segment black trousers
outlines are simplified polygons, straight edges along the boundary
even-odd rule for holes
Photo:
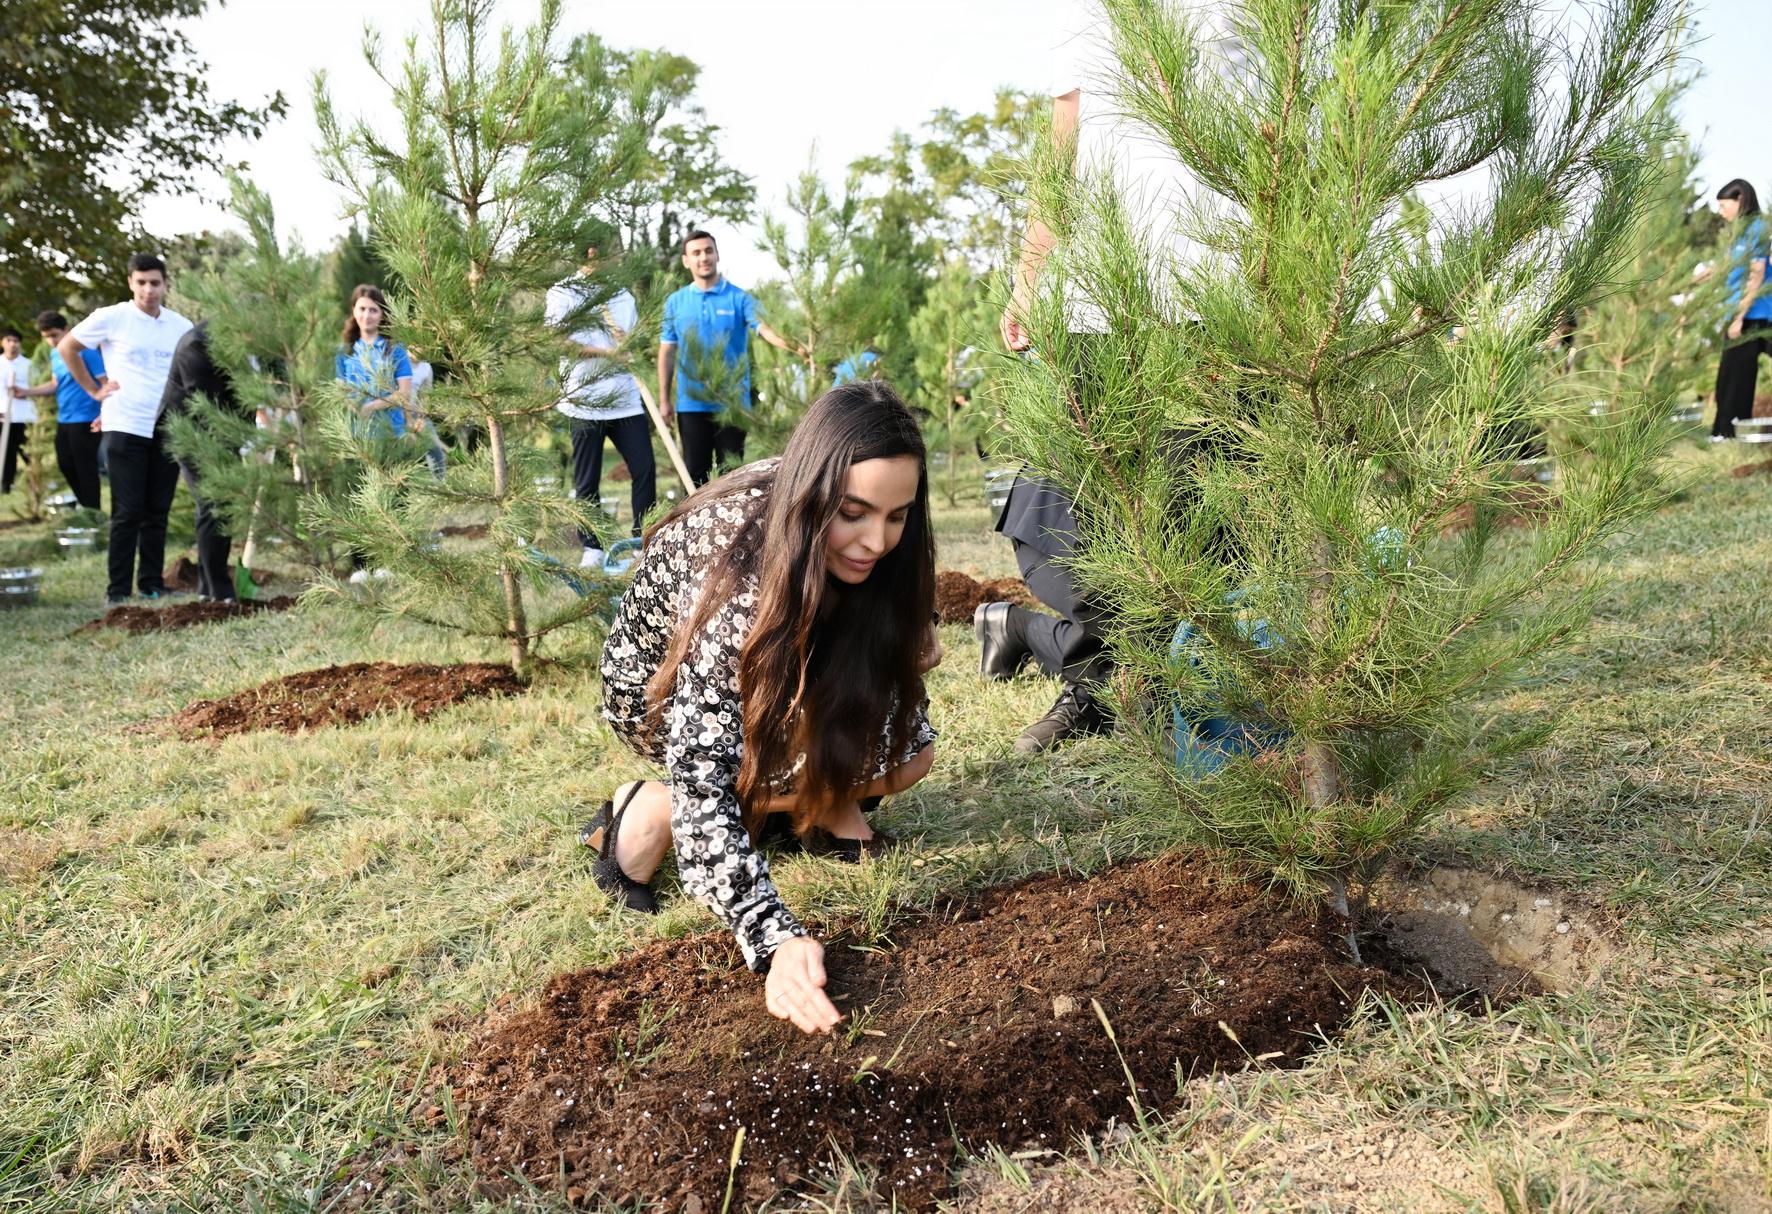
[[[1772,322],[1750,317],[1743,322],[1743,338],[1733,343],[1726,338],[1719,362],[1715,391],[1715,413],[1711,433],[1715,436],[1734,438],[1736,422],[1752,417],[1760,354],[1768,349],[1767,329],[1772,327]]]
[[[82,508],[101,509],[101,479],[99,467],[99,455],[103,434],[92,431],[90,422],[58,423],[55,444],[58,468],[65,483]]]
[[[108,597],[127,597],[131,592],[132,575],[143,593],[164,591],[163,576],[167,522],[177,486],[178,466],[165,450],[161,433],[149,439],[113,430],[103,435],[111,485],[112,507],[110,532]]]
[[[723,461],[739,462],[743,460],[746,432],[739,427],[720,422],[721,412],[678,412],[677,417],[685,465],[695,486],[700,487],[710,481],[716,455]]]
[[[28,460],[22,449],[26,436],[27,423],[13,422],[9,426],[10,434],[7,439],[3,463],[0,463],[0,494],[9,493],[12,489],[18,465],[21,459]]]
[[[230,561],[231,541],[213,507],[202,498],[199,489],[200,476],[196,468],[188,462],[177,461],[192,497],[195,509],[195,527],[198,574],[198,592],[200,596],[220,601],[231,601],[237,598]]]
[[[611,420],[573,420],[571,436],[574,493],[579,500],[595,504],[599,503],[604,442],[606,438],[613,443],[627,466],[631,479],[632,533],[638,536],[643,518],[656,502],[656,465],[651,443],[651,424],[648,417],[644,413]],[[580,543],[587,548],[604,547],[593,532],[580,531]]]
[[[1107,681],[1115,665],[1104,641],[1107,612],[1082,592],[1067,569],[1033,546],[1016,539],[1012,544],[1024,583],[1041,603],[1057,613],[1057,617],[1017,606],[1011,609],[1010,630],[1021,638],[1044,673],[1092,690]]]

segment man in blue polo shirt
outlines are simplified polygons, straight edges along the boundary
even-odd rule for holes
[[[714,236],[697,229],[684,240],[683,263],[694,279],[665,300],[657,365],[660,409],[666,425],[676,415],[686,467],[697,487],[708,482],[716,455],[735,462],[743,458],[744,430],[720,420],[729,400],[749,408],[749,334],[753,331],[770,344],[804,359],[805,350],[784,338],[763,321],[753,296],[726,281],[719,273],[719,256]],[[685,366],[678,372],[678,344],[686,346]],[[708,365],[718,357],[724,367]]]
[[[100,416],[101,404],[74,379],[57,348],[69,325],[64,315],[54,311],[40,312],[35,323],[42,339],[50,349],[51,382],[28,390],[27,396],[55,395],[57,402],[57,426],[55,448],[59,472],[82,508],[101,509],[101,478],[98,459],[102,435],[93,425]],[[94,348],[81,351],[81,358],[91,378],[102,386],[106,373],[101,351]]]

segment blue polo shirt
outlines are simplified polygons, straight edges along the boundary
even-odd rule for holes
[[[397,388],[399,379],[412,377],[412,366],[405,347],[379,335],[373,345],[359,338],[349,353],[341,351],[336,358],[336,378],[349,384],[358,403],[392,394]],[[385,425],[395,437],[403,436],[407,430],[404,409],[391,406],[367,421],[372,433]],[[361,424],[365,419],[357,418],[353,425]]]
[[[834,370],[833,386],[841,386],[872,375],[873,368],[879,363],[879,355],[871,350],[862,352],[858,357],[846,359],[839,363]]]
[[[687,345],[712,353],[722,352],[729,367],[742,368],[741,403],[749,408],[748,337],[763,320],[753,296],[722,278],[711,290],[703,291],[692,283],[672,293],[664,303],[660,342],[678,344],[675,378],[676,411],[683,413],[719,412],[723,403],[710,400],[686,365]]]
[[[52,348],[49,357],[50,367],[56,383],[57,419],[60,424],[89,424],[101,415],[101,403],[84,390],[72,376],[58,350]],[[96,380],[101,379],[106,373],[101,350],[96,348],[82,349],[81,357],[90,375]]]
[[[1757,262],[1766,268],[1769,251],[1769,234],[1765,218],[1759,214],[1749,217],[1731,244],[1730,267],[1726,281],[1727,293],[1725,306],[1731,316],[1739,305],[1747,277],[1753,264]],[[1772,319],[1772,274],[1768,274],[1759,294],[1746,311],[1746,318]]]

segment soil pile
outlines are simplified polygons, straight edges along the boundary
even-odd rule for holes
[[[454,524],[442,526],[438,532],[443,536],[476,539],[485,538],[489,533],[489,525],[485,523],[474,523],[470,524]]]
[[[1033,605],[1034,601],[1022,582],[1015,578],[999,578],[981,582],[964,573],[956,571],[941,571],[936,576],[935,606],[942,623],[971,625],[976,608],[986,602],[1006,601],[1024,605]]]
[[[282,612],[293,607],[298,600],[291,596],[280,596],[267,600],[208,602],[190,601],[163,608],[122,605],[111,608],[103,616],[77,629],[76,634],[111,628],[119,629],[135,634],[178,629],[235,619],[263,612]]]
[[[1772,459],[1756,462],[1740,465],[1733,469],[1732,474],[1733,478],[1745,478],[1756,475],[1772,474]]]
[[[484,663],[453,665],[399,664],[380,662],[333,666],[288,676],[221,699],[196,702],[170,719],[171,730],[182,739],[217,738],[263,729],[294,733],[327,726],[355,724],[374,714],[408,709],[420,720],[447,707],[478,696],[519,693],[524,688],[507,666]]]
[[[163,580],[168,588],[177,591],[195,592],[199,587],[199,568],[189,557],[181,554],[171,565],[165,567],[163,571]]]
[[[631,482],[631,471],[624,461],[615,464],[608,473],[608,479],[614,482]]]
[[[1088,881],[1056,874],[1005,887],[896,925],[876,944],[841,931],[825,941],[829,991],[847,1016],[832,1037],[810,1039],[764,1012],[762,979],[743,970],[727,935],[707,935],[653,945],[608,967],[557,977],[534,1009],[489,1019],[450,1078],[482,1184],[500,1194],[519,1191],[514,1175],[544,1188],[562,1184],[571,1202],[654,1200],[671,1209],[721,1209],[730,1174],[737,1209],[817,1179],[837,1146],[902,1207],[923,1208],[949,1192],[956,1145],[1065,1149],[1073,1139],[1133,1118],[1126,1074],[1136,1075],[1139,1107],[1160,1110],[1175,1099],[1178,1077],[1249,1064],[1296,1065],[1322,1034],[1334,1034],[1367,987],[1415,999],[1426,991],[1417,981],[1346,961],[1334,927],[1250,885],[1218,885],[1205,865],[1170,856],[1111,869]],[[739,1128],[746,1134],[737,1171],[728,1168]],[[1112,1026],[1118,1047],[1092,1009],[1097,1000]]]
[[[1526,485],[1504,491],[1502,499],[1491,506],[1496,511],[1495,526],[1501,529],[1533,527],[1559,507],[1559,500],[1537,485]],[[1476,518],[1476,507],[1474,503],[1466,502],[1461,504],[1449,515],[1440,532],[1441,538],[1454,538],[1472,527]]]

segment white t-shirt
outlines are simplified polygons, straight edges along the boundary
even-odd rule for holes
[[[613,420],[645,412],[638,382],[630,373],[610,373],[605,366],[607,360],[596,358],[576,360],[562,359],[561,372],[564,395],[556,408],[566,416],[582,420]],[[631,294],[624,289],[609,300],[602,310],[605,324],[601,327],[581,317],[581,328],[571,332],[571,339],[579,345],[612,348],[618,344],[609,326],[630,334],[638,325],[637,305]],[[586,286],[574,278],[552,286],[546,300],[546,320],[556,328],[565,324],[587,299]]]
[[[1206,187],[1177,158],[1172,148],[1150,129],[1122,115],[1115,82],[1121,68],[1115,56],[1108,20],[1093,0],[1083,0],[1055,49],[1049,92],[1054,99],[1078,91],[1076,171],[1083,187],[1110,178],[1144,249],[1156,260],[1151,275],[1160,292],[1176,270],[1202,260],[1209,252],[1189,235],[1201,218],[1223,213],[1229,202]],[[1223,0],[1164,0],[1172,9],[1186,13],[1207,41],[1207,54],[1224,76],[1230,77],[1243,68],[1247,49],[1233,31]],[[1072,283],[1066,295],[1070,329],[1079,332],[1106,331],[1105,315],[1081,283]]]
[[[34,400],[11,398],[11,386],[27,389],[33,386],[31,362],[21,354],[18,358],[8,359],[0,355],[0,395],[0,403],[10,399],[11,410],[10,417],[14,424],[32,424],[38,420]]]
[[[73,328],[70,334],[84,347],[101,349],[108,379],[119,387],[101,403],[101,429],[152,438],[159,414],[162,395],[178,340],[193,327],[189,319],[163,306],[158,317],[150,316],[129,301],[97,309]]]

